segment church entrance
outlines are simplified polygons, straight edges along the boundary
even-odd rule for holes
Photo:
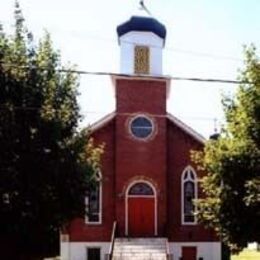
[[[133,237],[151,237],[157,235],[156,208],[156,198],[154,189],[148,183],[144,182],[139,182],[132,184],[128,190],[126,201],[126,211],[127,216],[126,229],[126,235]]]

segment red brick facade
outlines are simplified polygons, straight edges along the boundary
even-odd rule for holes
[[[102,223],[94,225],[86,224],[84,219],[78,219],[72,222],[69,228],[69,241],[105,241],[109,242],[112,230],[113,222],[117,220],[118,228],[118,236],[126,236],[126,191],[129,185],[135,180],[144,180],[149,182],[156,188],[157,212],[157,237],[168,237],[169,241],[179,242],[188,241],[218,241],[211,230],[206,230],[200,225],[182,225],[181,218],[181,177],[184,169],[189,165],[195,167],[190,159],[190,150],[203,148],[203,143],[194,136],[192,130],[185,129],[171,120],[166,111],[167,79],[116,78],[115,82],[116,100],[116,110],[113,117],[104,121],[94,130],[92,135],[97,143],[105,143],[105,152],[102,159]],[[131,135],[129,128],[129,121],[138,114],[146,115],[154,122],[154,132],[151,137],[146,140],[138,140]],[[201,178],[201,173],[196,171],[197,176]],[[200,188],[197,193],[201,196]]]

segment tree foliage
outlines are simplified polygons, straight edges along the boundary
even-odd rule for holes
[[[253,45],[245,49],[245,61],[244,68],[240,73],[239,80],[244,83],[241,84],[235,96],[230,98],[224,98],[223,102],[226,119],[226,125],[217,140],[209,140],[206,144],[205,148],[203,152],[195,152],[192,157],[204,171],[208,173],[202,180],[202,186],[206,197],[197,201],[198,205],[198,217],[201,222],[215,229],[225,243],[229,245],[232,250],[239,250],[247,245],[248,242],[256,241],[260,243],[260,61],[256,54],[256,50]]]
[[[0,226],[0,241],[9,239],[14,250],[23,254],[44,254],[51,249],[57,237],[61,226],[73,218],[84,215],[85,211],[84,198],[89,183],[98,170],[101,151],[101,147],[94,147],[93,143],[88,140],[85,132],[78,134],[77,128],[80,117],[77,101],[77,92],[78,80],[74,73],[62,73],[57,69],[62,68],[59,53],[53,49],[50,36],[47,32],[37,46],[34,42],[32,34],[28,33],[24,25],[24,20],[18,4],[16,2],[15,15],[15,32],[13,36],[7,36],[0,25]]]

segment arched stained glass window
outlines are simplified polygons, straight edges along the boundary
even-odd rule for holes
[[[137,183],[132,186],[129,191],[129,195],[152,195],[150,196],[154,195],[153,189],[147,184],[142,182],[138,183]]]
[[[195,208],[194,203],[194,199],[198,198],[197,197],[197,188],[196,175],[194,171],[191,167],[187,167],[183,173],[182,178],[182,222],[186,224],[191,224],[196,222],[194,214]]]
[[[97,181],[95,185],[92,186],[88,192],[88,196],[85,199],[87,215],[86,218],[87,223],[101,223],[101,181]]]

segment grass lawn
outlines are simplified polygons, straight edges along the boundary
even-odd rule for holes
[[[258,252],[254,250],[247,250],[249,249],[242,251],[241,253],[237,255],[234,255],[230,258],[233,260],[260,260],[260,252]]]

